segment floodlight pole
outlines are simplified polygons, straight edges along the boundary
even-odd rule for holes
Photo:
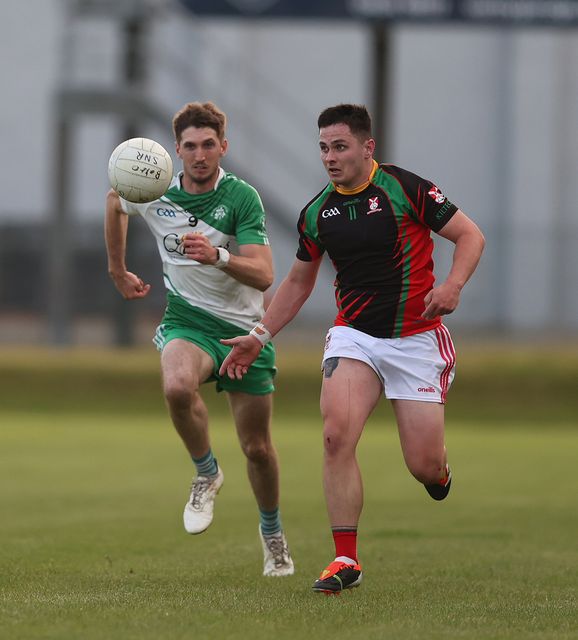
[[[148,26],[148,19],[141,14],[137,13],[124,18],[122,29],[124,50],[124,78],[126,87],[129,92],[134,90],[139,91],[143,90],[146,79],[146,56],[143,44]],[[135,344],[135,310],[134,301],[127,301],[117,295],[113,310],[114,342],[116,346],[130,346]],[[126,261],[130,268],[137,249],[140,226],[137,218],[131,220],[129,232],[127,236],[126,255]],[[122,133],[122,140],[140,136],[140,118],[135,114],[133,119],[125,118]]]
[[[372,114],[373,134],[376,144],[375,158],[380,162],[388,162],[388,155],[390,151],[390,141],[388,136],[389,126],[391,97],[390,99],[391,84],[390,80],[391,58],[391,29],[387,23],[382,21],[376,21],[369,26],[372,38],[372,69],[373,73],[372,82]]]
[[[72,343],[72,328],[71,324],[72,310],[72,284],[74,280],[71,273],[72,267],[72,239],[70,202],[71,198],[68,171],[70,163],[71,124],[64,114],[60,112],[56,127],[55,156],[53,160],[54,174],[54,195],[52,205],[53,211],[52,224],[50,230],[50,247],[47,296],[46,304],[48,312],[50,339],[52,344],[63,346]]]
[[[91,114],[111,113],[121,117],[124,124],[121,135],[127,138],[136,136],[143,121],[167,122],[165,116],[149,102],[144,94],[147,58],[144,49],[144,36],[152,19],[156,14],[156,0],[122,0],[69,0],[69,17],[73,20],[95,15],[114,16],[121,23],[125,49],[122,91],[96,88],[84,89],[63,86],[56,94],[56,117],[54,153],[50,159],[53,167],[53,188],[52,219],[49,236],[49,250],[46,300],[48,335],[51,344],[63,346],[73,342],[74,287],[74,217],[72,213],[72,186],[75,167],[71,154],[79,118]],[[116,307],[113,312],[115,343],[130,346],[134,341],[134,307],[116,295]],[[138,239],[139,220],[132,227],[133,241],[127,242],[128,261],[133,254],[134,236]],[[71,40],[65,40],[65,61],[75,61]],[[143,2],[148,10],[143,11]]]

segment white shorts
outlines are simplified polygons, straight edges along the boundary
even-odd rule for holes
[[[382,382],[386,399],[403,399],[445,403],[446,395],[454,376],[455,360],[455,353],[449,330],[442,324],[436,329],[401,338],[376,338],[352,328],[341,326],[332,327],[326,337],[323,362],[329,358],[342,357],[362,361],[374,370]]]

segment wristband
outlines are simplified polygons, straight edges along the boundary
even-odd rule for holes
[[[263,347],[271,341],[272,336],[268,329],[261,323],[257,323],[253,329],[248,334],[253,336],[260,342]]]
[[[217,262],[213,265],[217,268],[222,269],[228,266],[230,258],[230,254],[228,250],[222,247],[217,247]]]

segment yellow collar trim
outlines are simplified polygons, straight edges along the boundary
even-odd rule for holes
[[[369,177],[367,181],[357,187],[350,189],[346,189],[339,187],[334,183],[335,190],[339,193],[343,195],[353,195],[361,192],[367,188],[373,179],[376,172],[378,168],[378,163],[373,159],[372,170]]]

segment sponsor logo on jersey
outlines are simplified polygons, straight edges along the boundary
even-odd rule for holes
[[[226,217],[228,212],[227,207],[223,205],[219,205],[218,207],[214,209],[211,215],[212,215],[213,219],[217,220],[221,220],[225,218]]]
[[[370,197],[368,200],[368,205],[369,209],[366,213],[368,215],[382,211],[382,210],[379,205],[380,205],[378,196],[374,196],[376,197]]]
[[[169,253],[177,253],[184,256],[184,250],[182,237],[175,233],[171,233],[166,235],[163,239],[163,243],[165,250]]]
[[[324,209],[321,213],[321,217],[324,218],[330,218],[333,216],[337,216],[341,215],[341,211],[336,207],[332,207],[331,209]]]
[[[437,186],[433,185],[431,189],[428,192],[428,194],[436,203],[441,204],[446,200],[445,196]]]
[[[441,208],[436,214],[436,219],[441,219],[445,214],[451,206],[451,205],[450,201],[446,199],[445,204]]]

